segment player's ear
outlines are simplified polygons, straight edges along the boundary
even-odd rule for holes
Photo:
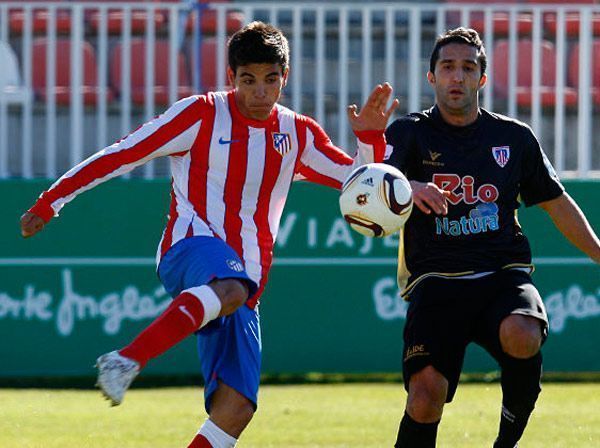
[[[435,74],[430,71],[428,71],[427,76],[428,81],[432,86],[435,85]]]
[[[236,87],[235,86],[235,73],[231,68],[229,65],[227,68],[227,75],[229,83],[229,85]]]
[[[480,89],[484,87],[486,85],[488,77],[487,78],[487,74],[483,73],[479,81],[479,87]]]

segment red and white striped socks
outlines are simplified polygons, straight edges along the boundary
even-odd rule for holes
[[[207,419],[199,431],[199,432],[187,448],[234,448],[238,440],[225,432],[209,419]]]
[[[221,303],[219,298],[210,286],[204,285],[197,287],[189,288],[176,297],[166,310],[145,329],[127,346],[119,351],[120,355],[136,360],[142,369],[148,361],[162,354],[188,336],[204,326],[219,315],[221,308]]]

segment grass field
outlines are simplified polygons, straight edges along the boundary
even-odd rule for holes
[[[71,448],[94,447],[111,448],[142,447],[148,448],[185,447],[205,417],[200,388],[170,388],[164,389],[135,389],[130,391],[124,405],[111,409],[96,391],[0,389],[0,448]],[[339,384],[334,385],[265,386],[261,389],[260,408],[253,422],[238,444],[239,448],[262,447],[306,448],[311,447],[392,447],[406,396],[400,384]],[[521,445],[522,448],[590,448],[600,446],[600,384],[547,384]],[[450,448],[491,447],[496,431],[500,401],[499,384],[466,384],[460,386],[454,402],[447,406],[439,432],[438,446]]]

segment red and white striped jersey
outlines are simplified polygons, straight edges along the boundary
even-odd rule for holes
[[[172,173],[171,203],[168,222],[157,251],[157,263],[168,249],[184,238],[203,235],[221,238],[235,250],[244,262],[248,274],[260,287],[248,304],[254,306],[264,288],[273,258],[273,248],[285,203],[292,181],[302,179],[338,188],[352,169],[365,163],[383,160],[386,145],[382,130],[359,132],[358,151],[354,159],[332,144],[328,136],[315,121],[277,104],[266,121],[257,121],[245,117],[237,110],[233,92],[217,92],[182,99],[169,108],[165,113],[147,123],[122,140],[100,151],[71,169],[42,194],[30,211],[48,221],[67,203],[81,193],[111,178],[123,174],[156,157],[169,156]]]

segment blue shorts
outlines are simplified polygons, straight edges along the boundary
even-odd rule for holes
[[[230,315],[217,318],[196,333],[202,373],[205,380],[205,409],[210,414],[210,400],[220,381],[231,387],[249,399],[256,408],[261,366],[261,340],[258,310],[243,306]],[[236,278],[244,281],[250,287],[250,297],[257,291],[257,285],[248,276],[239,257],[231,247],[218,238],[197,236],[185,239],[177,243],[163,256],[158,269],[159,278],[171,296],[175,297],[186,289],[207,284],[214,279]]]

